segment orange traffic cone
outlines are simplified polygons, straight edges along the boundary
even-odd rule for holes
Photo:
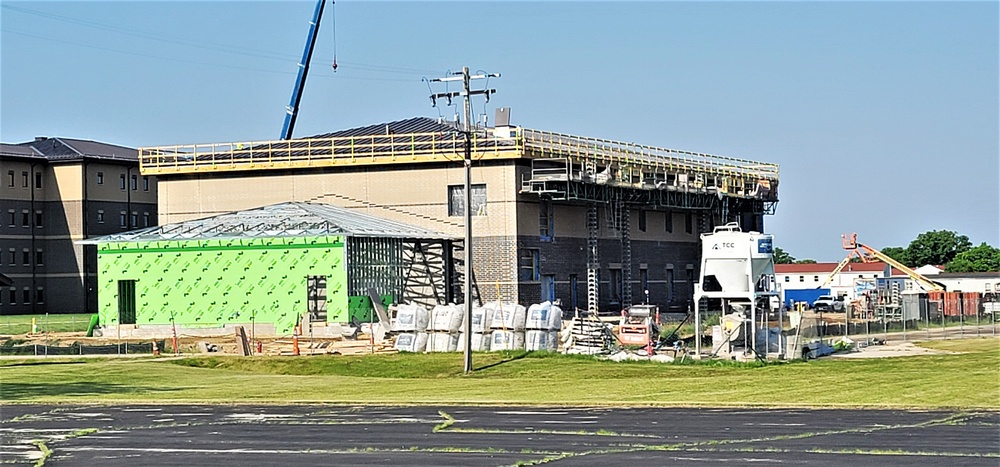
[[[297,333],[293,333],[293,355],[295,356],[299,356],[300,352],[298,340],[298,335]]]
[[[160,353],[159,349],[155,340],[153,340],[152,343],[152,351],[154,356],[158,356],[161,354]]]

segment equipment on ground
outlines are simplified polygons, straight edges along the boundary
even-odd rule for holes
[[[658,306],[645,304],[643,305],[634,305],[623,311],[622,317],[619,324],[617,336],[622,345],[629,346],[646,346],[659,339],[659,315]]]
[[[870,246],[856,242],[857,233],[852,233],[848,240],[847,235],[842,235],[842,240],[843,248],[849,251],[847,255],[819,287],[823,288],[849,263],[852,257],[856,255],[865,263],[884,262],[904,273],[906,275],[925,291],[945,291],[945,287],[941,284],[931,280],[889,256]]]

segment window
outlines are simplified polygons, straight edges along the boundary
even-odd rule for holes
[[[97,184],[99,185],[103,185],[104,183],[104,173],[99,171],[96,176]]]
[[[120,174],[120,188],[121,190],[125,190],[126,188],[126,175],[124,174]]]
[[[799,276],[799,280],[800,284],[802,282],[804,282],[804,276]]]
[[[30,253],[29,249],[25,248],[22,251],[22,262],[23,266],[30,266]]]
[[[539,212],[539,236],[541,241],[552,241],[554,234],[554,224],[553,209],[551,200],[545,199],[541,199],[538,206]]]
[[[37,249],[35,253],[35,264],[38,265],[42,265],[44,264],[43,257],[43,250],[41,249]]]
[[[790,276],[785,276],[784,278],[784,282],[790,282]]]
[[[818,282],[819,280],[819,276],[814,276],[813,278],[814,282]]]
[[[22,187],[26,188],[28,187],[29,179],[28,172],[23,170],[22,175]]]
[[[44,291],[43,287],[37,287],[36,290],[36,297],[35,295],[36,304],[44,304]]]
[[[9,304],[12,305],[16,305],[16,289],[12,286],[9,290]]]
[[[143,191],[149,191],[149,180],[148,176],[144,176],[143,179]]]
[[[686,233],[690,233],[689,234],[693,232],[693,217],[691,213],[686,213],[685,218],[685,229]]]
[[[620,304],[623,290],[623,276],[620,268],[609,268],[610,277],[609,284],[610,299],[611,303],[616,303]]]
[[[98,210],[97,213],[97,222],[100,223],[104,223],[105,219],[104,218],[104,211],[102,210]]]
[[[16,214],[14,209],[10,209],[8,210],[9,218],[9,226],[11,227],[15,227],[16,223],[15,222],[16,218]]]
[[[136,191],[137,189],[137,180],[138,176],[136,175],[131,175],[131,183],[130,187],[132,191]]]
[[[570,274],[570,287],[571,305],[574,310],[579,308],[578,297],[578,275],[574,274]]]
[[[644,303],[648,303],[648,297],[649,293],[648,284],[648,270],[644,268],[639,270],[640,276],[640,284],[641,284]]]
[[[12,266],[16,264],[16,252],[15,248],[9,248],[8,264]]]
[[[126,211],[121,211],[120,214],[120,227],[122,228],[126,228],[127,215]]]
[[[669,233],[673,233],[673,215],[672,211],[667,211],[665,214],[665,231]]]
[[[448,186],[448,212],[449,216],[465,216],[465,200],[464,185]],[[472,216],[486,216],[486,184],[471,185],[472,196],[471,200]]]
[[[673,302],[674,298],[674,271],[671,264],[666,271],[666,278],[667,296],[668,302]]]
[[[645,232],[647,227],[646,224],[646,211],[644,210],[639,210],[638,215],[638,227],[641,232]]]
[[[14,187],[15,173],[13,170],[9,170],[8,173],[8,187]]]
[[[29,227],[29,211],[27,210],[22,210],[22,227]]]
[[[35,213],[35,228],[39,228],[43,227],[43,218],[42,211],[40,210],[36,210]]]
[[[37,189],[41,189],[42,187],[42,173],[40,172],[35,172],[35,188]]]
[[[129,227],[134,227],[138,226],[138,213],[136,212],[132,212],[131,214],[130,223]]]
[[[689,293],[693,295],[695,281],[694,274],[693,266],[689,265],[686,271],[687,275],[687,280]]]
[[[150,215],[148,212],[144,212],[143,215],[143,227],[149,227],[150,223]]]
[[[31,303],[30,302],[30,288],[25,286],[22,290],[22,303],[26,305]]]
[[[540,262],[539,249],[535,248],[526,248],[521,251],[519,262],[519,281],[540,281]]]

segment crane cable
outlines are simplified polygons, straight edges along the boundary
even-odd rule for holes
[[[336,37],[336,19],[335,6],[336,4],[334,0],[331,0],[332,7],[333,25],[333,55],[332,68],[335,73],[338,67],[337,60]]]

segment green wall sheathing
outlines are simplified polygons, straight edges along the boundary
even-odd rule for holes
[[[307,276],[327,276],[327,322],[348,322],[347,276],[344,261],[344,238],[340,236],[307,237],[129,242],[99,244],[98,252],[100,323],[107,325],[118,325],[118,280],[135,280],[136,324],[170,324],[172,315],[177,326],[198,327],[219,327],[231,323],[273,323],[279,335],[291,334],[298,318],[307,312]]]
[[[351,323],[355,322],[362,323],[367,323],[373,321],[379,321],[377,316],[372,316],[374,312],[371,300],[368,296],[350,296],[348,299],[348,318],[347,322]],[[392,295],[382,295],[378,298],[385,308],[393,304],[393,299]]]

